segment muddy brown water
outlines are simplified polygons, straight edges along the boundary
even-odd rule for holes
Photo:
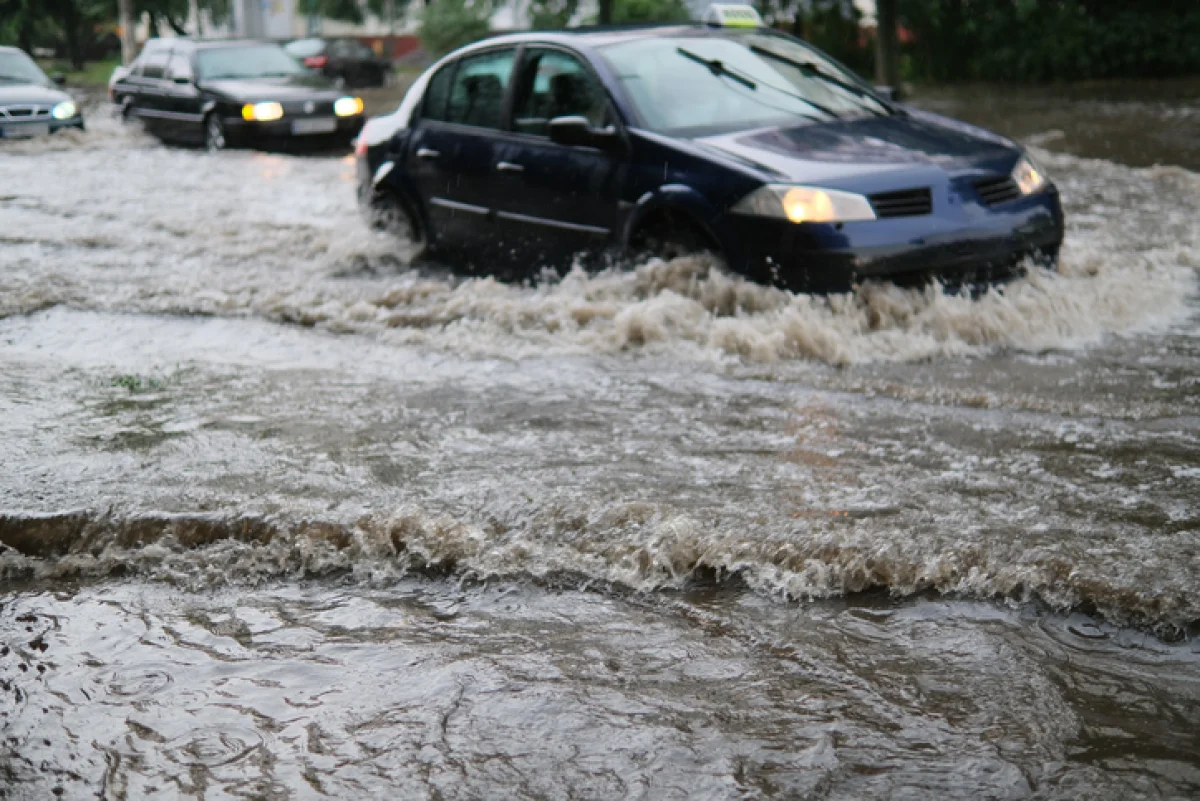
[[[93,110],[89,133],[0,147],[0,798],[477,798],[1184,799],[1200,797],[1200,302],[1200,178],[1188,150],[1195,101],[1172,94],[1153,127],[1142,126],[1147,101],[1060,93],[1058,116],[1039,121],[1054,92],[1044,89],[999,102],[950,92],[918,101],[1028,140],[1064,191],[1069,229],[1061,267],[975,299],[873,285],[847,296],[800,297],[725,277],[703,260],[685,259],[524,287],[407,269],[405,247],[364,229],[353,206],[352,165],[344,155],[209,154],[162,146]]]

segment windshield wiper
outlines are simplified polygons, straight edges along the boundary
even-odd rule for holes
[[[680,46],[676,51],[681,55],[708,68],[714,76],[725,76],[743,85],[752,90],[757,90],[756,82],[736,71],[730,69],[719,59],[707,59]]]
[[[738,71],[733,70],[717,59],[707,59],[695,53],[683,48],[677,48],[677,52],[687,58],[707,67],[713,75],[727,77],[748,88],[757,91],[758,83]],[[802,102],[835,119],[839,117],[836,112],[803,96],[764,82],[764,86],[774,91]]]
[[[892,106],[884,102],[874,94],[864,88],[842,80],[824,70],[818,65],[812,62],[805,62],[792,59],[756,45],[750,45],[749,49],[754,53],[784,63],[801,71],[815,76],[828,83],[832,84],[861,97],[865,97],[882,105],[894,114],[896,110]]]

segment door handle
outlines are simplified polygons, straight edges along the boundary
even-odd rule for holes
[[[419,148],[416,152],[417,158],[428,159],[434,159],[440,157],[440,152],[432,149],[424,148]]]
[[[507,172],[519,173],[524,171],[524,167],[522,165],[505,161],[501,161],[496,164],[496,169],[500,171]]]

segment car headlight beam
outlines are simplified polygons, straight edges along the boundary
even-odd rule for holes
[[[1048,183],[1048,179],[1045,173],[1028,155],[1023,155],[1011,172],[1011,177],[1023,195],[1029,195],[1044,189]]]
[[[271,121],[280,119],[283,115],[283,109],[280,103],[272,101],[249,104],[245,104],[242,108],[242,116],[245,121]]]
[[[76,104],[71,101],[64,101],[57,104],[52,108],[51,113],[52,118],[56,120],[67,120],[77,116],[78,110]]]
[[[869,201],[862,195],[836,190],[813,187],[771,184],[761,187],[748,195],[735,205],[731,211],[739,214],[786,219],[794,223],[828,223],[875,220],[876,215]]]
[[[357,97],[342,97],[335,101],[334,106],[334,112],[336,116],[342,117],[353,116],[362,113],[364,106],[363,101]]]

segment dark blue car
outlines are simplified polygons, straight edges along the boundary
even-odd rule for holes
[[[838,291],[870,278],[912,283],[937,276],[949,282],[1002,280],[1018,273],[1028,257],[1053,263],[1063,236],[1063,217],[1056,188],[1018,144],[976,127],[890,102],[822,52],[770,28],[698,24],[507,35],[475,43],[440,60],[416,81],[396,113],[369,121],[356,146],[360,199],[377,219],[398,219],[427,247],[490,273],[514,277],[569,263],[580,254],[713,251],[733,270],[749,278],[799,291]]]

